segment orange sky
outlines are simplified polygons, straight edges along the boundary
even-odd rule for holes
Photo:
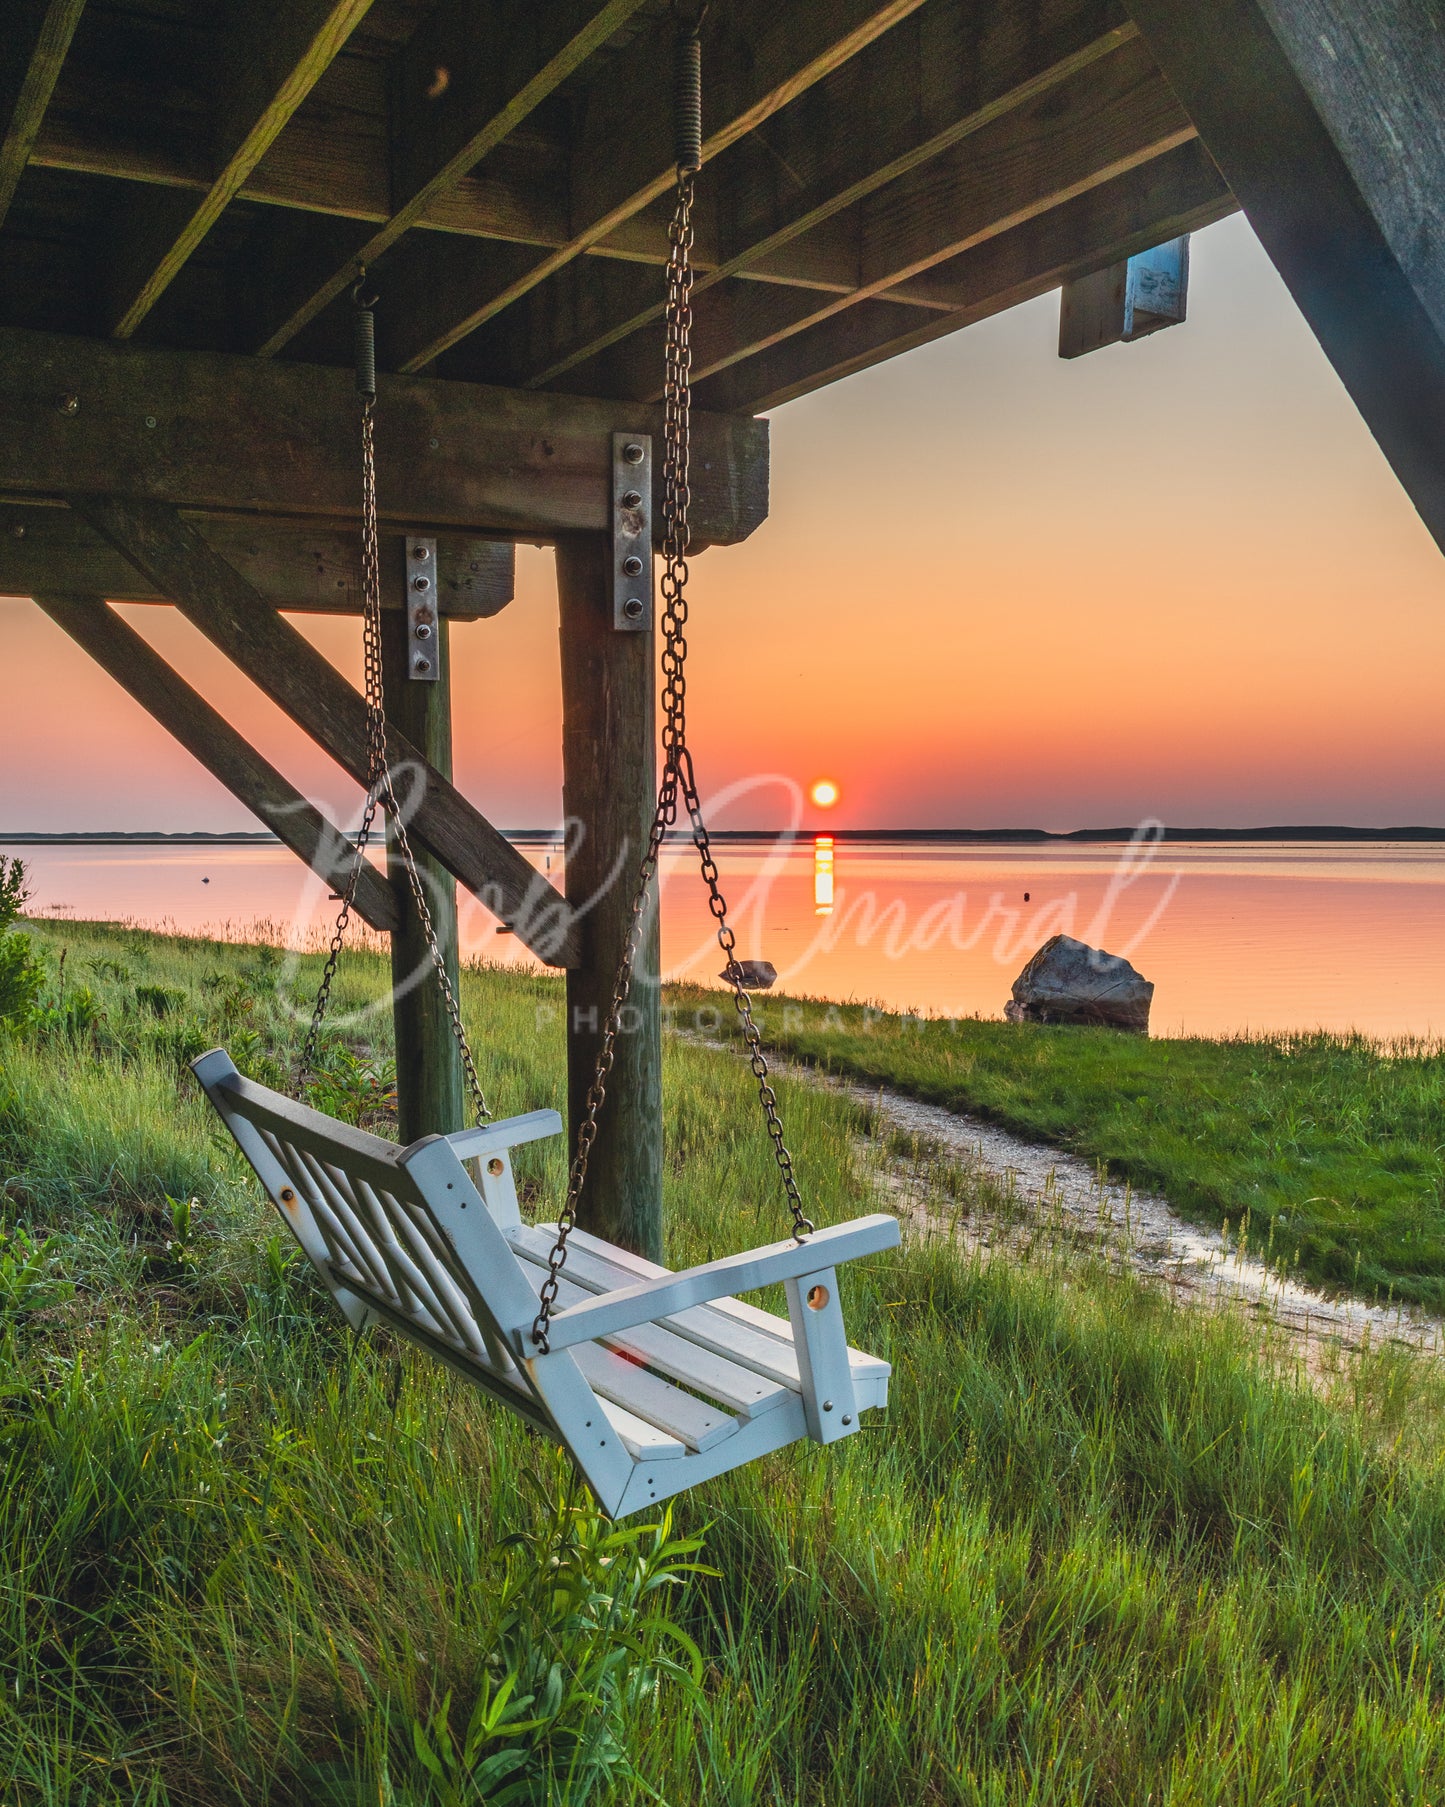
[[[773,517],[746,545],[710,552],[695,564],[691,678],[694,742],[706,791],[777,775],[804,785],[825,773],[842,786],[829,825],[1114,825],[1152,814],[1176,823],[1445,822],[1445,565],[1242,219],[1196,236],[1188,325],[1066,364],[1057,360],[1054,295],[781,409],[773,418]],[[248,827],[254,822],[26,601],[0,602],[0,697],[8,781],[0,829]],[[499,618],[454,632],[459,781],[495,821],[511,827],[555,822],[560,790],[556,614],[550,554],[519,549],[517,601]],[[307,792],[344,811],[356,791],[170,611],[136,606],[125,612]],[[357,626],[308,618],[299,625],[355,677]],[[735,803],[723,819],[737,826],[777,821],[786,793],[776,782]]]

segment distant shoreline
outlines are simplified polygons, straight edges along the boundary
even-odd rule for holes
[[[1030,828],[974,829],[831,828],[817,825],[794,831],[793,837],[803,842],[825,833],[838,843],[904,845],[948,843],[963,845],[1050,845],[1117,844],[1130,842],[1136,831],[1128,827],[1052,831]],[[1279,825],[1247,828],[1165,827],[1162,840],[1177,843],[1284,842],[1390,843],[1445,843],[1445,827],[1409,826],[1370,828],[1335,825]],[[281,846],[278,836],[265,831],[100,831],[0,833],[0,846]],[[513,829],[502,831],[506,839],[517,844],[562,846],[560,829]],[[713,830],[714,841],[735,843],[784,839],[785,830]],[[685,844],[690,837],[686,830],[673,830],[668,841]],[[380,844],[381,835],[373,832],[372,844]]]

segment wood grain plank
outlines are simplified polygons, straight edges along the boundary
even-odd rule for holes
[[[270,606],[293,612],[360,614],[363,605],[360,535],[342,530],[213,518],[191,522]],[[157,586],[67,508],[0,504],[0,595],[30,596],[37,587],[103,595],[111,601],[168,602]],[[515,549],[512,544],[447,536],[437,541],[438,603],[444,617],[462,620],[489,618],[508,605],[515,593]],[[388,613],[403,607],[404,537],[382,535],[383,607]]]
[[[1195,132],[1141,42],[1130,38],[1007,111],[951,147],[867,196],[857,207],[858,282],[848,294],[831,297],[765,290],[735,283],[712,287],[697,303],[694,381],[702,385],[709,377],[865,302],[882,298],[964,253],[1190,141]],[[598,360],[581,385],[608,393],[652,398],[660,392],[663,329],[659,323]]]
[[[125,211],[117,224],[117,257],[108,279],[112,297],[113,337],[124,340],[133,334],[193,254],[367,12],[373,0],[272,0],[245,8],[215,71],[216,148],[214,177],[197,205],[186,205],[174,197],[148,199]]]
[[[10,0],[13,10],[0,35],[0,119],[5,127],[0,142],[0,224],[4,221],[21,176],[26,168],[86,0]]]
[[[396,88],[400,121],[393,148],[392,180],[396,203],[385,220],[340,268],[311,265],[301,271],[275,321],[258,343],[258,356],[274,356],[354,280],[355,263],[373,264],[595,51],[626,22],[642,0],[569,0],[542,8],[523,0],[484,33],[478,31],[474,0],[445,0],[406,47],[399,61]]]
[[[1198,229],[1237,210],[1238,203],[1197,139],[985,241],[928,274],[938,298],[952,301],[951,311],[924,319],[881,298],[865,301],[722,370],[698,386],[698,398],[713,406],[763,411],[968,326],[1060,286],[1064,281],[1148,248],[1166,238]]]
[[[91,339],[0,328],[0,496],[56,499],[73,493],[111,494],[122,471],[130,495],[204,513],[355,526],[360,508],[357,400],[350,371],[289,362],[111,344]],[[633,430],[662,439],[661,409],[430,379],[382,377],[379,388],[377,438],[378,490],[384,529],[547,539],[568,531],[605,531],[610,523],[611,434]],[[697,544],[728,543],[747,537],[766,516],[768,499],[767,424],[698,412],[693,421],[692,527]],[[655,492],[654,519],[662,520],[660,488]]]
[[[727,278],[795,272],[824,237],[824,223],[1101,60],[1138,33],[1132,23],[1109,22],[1109,7],[1094,0],[1041,21],[1018,0],[998,0],[982,8],[923,9],[879,40],[770,124],[765,152],[749,140],[737,147],[709,178],[725,192],[726,215],[713,258],[697,277],[695,296]],[[553,343],[529,371],[497,365],[497,375],[532,386],[546,386],[660,316],[662,302],[633,294],[630,307],[604,306],[604,324]],[[856,249],[843,288],[857,286]],[[777,167],[787,170],[787,181],[776,180]],[[597,281],[595,265],[583,272]],[[869,129],[856,129],[861,114]]]
[[[402,311],[411,326],[399,348],[395,367],[408,373],[421,369],[574,258],[585,253],[666,192],[674,177],[670,108],[662,103],[671,67],[670,16],[637,38],[616,78],[587,90],[587,108],[573,151],[569,206],[575,226],[569,241],[516,276],[476,293],[462,270],[447,293],[426,285],[407,291]],[[773,0],[739,0],[704,31],[704,160],[712,159],[914,11],[923,0],[839,0],[802,11],[778,8]]]

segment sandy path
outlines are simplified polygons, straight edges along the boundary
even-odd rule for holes
[[[885,1089],[858,1084],[791,1064],[792,1077],[843,1092],[874,1113],[882,1125],[911,1139],[918,1158],[899,1152],[892,1137],[869,1137],[866,1154],[891,1205],[920,1228],[947,1229],[968,1247],[999,1251],[1046,1243],[1116,1260],[1185,1301],[1206,1305],[1234,1304],[1283,1331],[1313,1358],[1329,1346],[1348,1350],[1393,1343],[1436,1353],[1445,1352],[1445,1321],[1418,1310],[1377,1305],[1349,1296],[1332,1297],[1288,1277],[1219,1231],[1184,1221],[1162,1197],[1101,1178],[1091,1161],[1023,1139],[995,1125]],[[940,1212],[939,1162],[986,1180],[966,1212],[952,1218]]]

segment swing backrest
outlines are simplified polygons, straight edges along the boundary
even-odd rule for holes
[[[222,1050],[195,1063],[196,1075],[263,1182],[275,1206],[354,1323],[363,1315],[356,1300],[407,1317],[462,1358],[489,1360],[487,1332],[496,1328],[495,1307],[481,1296],[437,1222],[406,1159],[409,1150],[287,1098],[242,1077]],[[467,1172],[457,1163],[458,1175],[442,1182],[457,1194],[459,1209],[484,1209]]]
[[[242,1077],[223,1050],[215,1050],[192,1064],[198,1079],[317,1272],[355,1328],[379,1318],[426,1348],[529,1420],[564,1438],[603,1498],[619,1494],[631,1462],[595,1406],[594,1395],[570,1351],[536,1360],[513,1355],[508,1336],[536,1314],[538,1298],[481,1194],[445,1137],[428,1137],[405,1148],[324,1114]]]

